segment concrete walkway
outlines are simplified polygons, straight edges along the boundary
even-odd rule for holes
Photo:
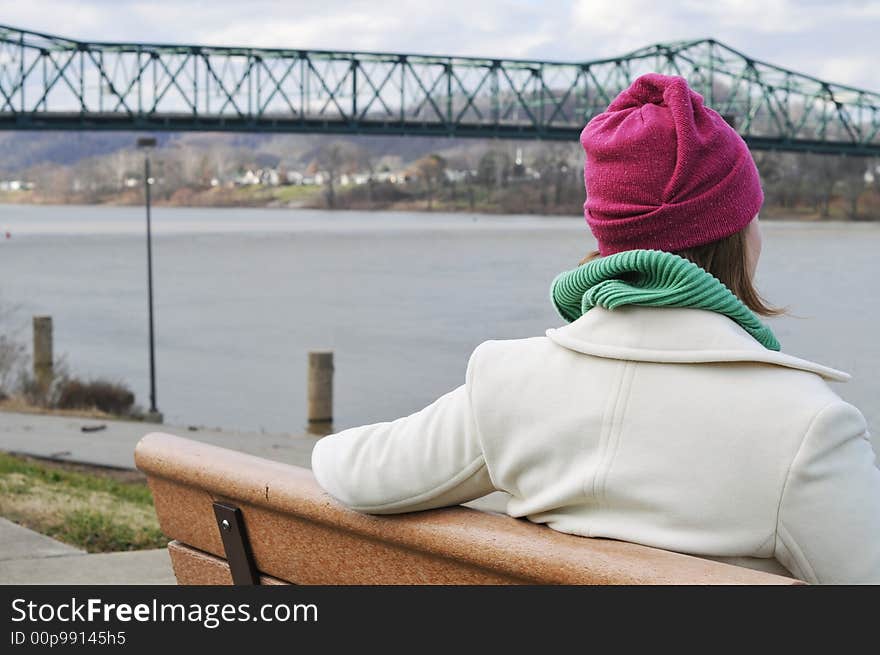
[[[157,431],[197,440],[298,466],[309,466],[311,451],[318,437],[211,430],[203,429],[194,430],[184,427],[115,420],[87,419],[23,413],[0,412],[0,451],[10,452],[60,460],[129,469],[135,469],[133,456],[135,445],[147,433]],[[107,426],[97,432],[83,432],[82,427]]]
[[[133,456],[135,445],[146,433],[160,431],[300,466],[309,466],[311,451],[318,437],[294,437],[286,435],[210,430],[191,430],[185,427],[100,419],[85,419],[33,414],[0,412],[0,450],[50,459],[127,469],[135,469]],[[90,554],[0,518],[0,584],[176,584],[166,549],[112,553]],[[82,428],[105,425],[105,429],[84,433]]]
[[[126,585],[172,585],[176,583],[167,550],[163,549],[112,553],[90,554],[25,528],[0,517],[0,584],[24,585],[103,584]]]

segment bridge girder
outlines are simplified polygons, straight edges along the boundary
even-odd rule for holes
[[[85,42],[0,25],[0,129],[37,130],[101,130],[307,132],[562,140],[575,140],[584,124],[641,74],[650,71],[684,76],[705,101],[730,121],[752,148],[880,157],[880,94],[827,82],[753,59],[712,39],[652,45],[615,58],[583,62],[561,62],[387,53]]]

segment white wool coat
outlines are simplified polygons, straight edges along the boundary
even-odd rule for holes
[[[544,337],[481,343],[471,355],[464,384],[415,414],[394,421],[349,429],[318,441],[311,462],[319,484],[342,503],[365,513],[390,514],[460,504],[499,490],[506,493],[506,512],[578,536],[613,538],[792,575],[812,583],[880,583],[880,476],[863,414],[835,394],[826,381],[845,381],[849,375],[821,365],[766,349],[727,316],[699,309],[626,307],[611,311],[596,307],[572,324],[547,331]]]

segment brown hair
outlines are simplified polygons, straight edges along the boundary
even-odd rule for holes
[[[764,300],[755,287],[748,271],[748,258],[746,244],[745,231],[741,230],[728,237],[703,245],[680,250],[674,253],[696,264],[716,277],[742,301],[751,311],[764,316],[775,316],[785,313],[785,309],[772,306]],[[592,251],[578,263],[581,265],[600,257],[599,251]]]

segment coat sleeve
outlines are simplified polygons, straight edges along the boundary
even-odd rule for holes
[[[363,513],[392,514],[455,505],[478,498],[494,491],[484,459],[467,385],[462,385],[415,414],[394,421],[353,428],[322,438],[312,452],[312,468],[320,486],[342,503]]]
[[[820,411],[813,420],[791,465],[780,503],[777,526],[776,559],[798,577],[812,583],[834,584],[880,583],[880,476],[864,417],[856,408],[837,399]]]

